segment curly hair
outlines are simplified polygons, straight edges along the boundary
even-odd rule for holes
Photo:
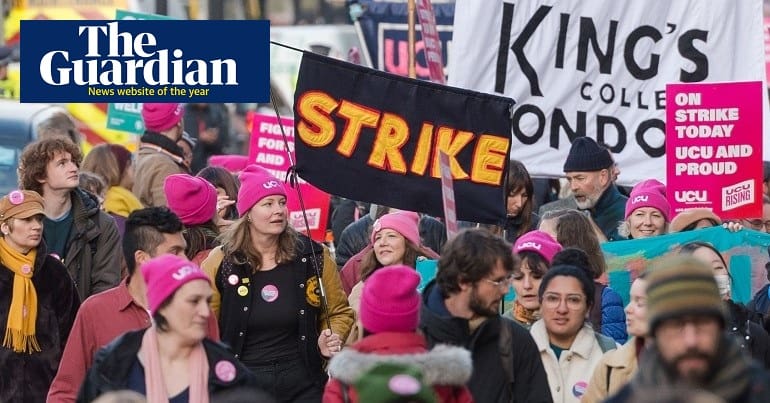
[[[437,286],[442,296],[446,298],[461,291],[460,283],[476,283],[491,273],[499,261],[507,272],[513,272],[520,263],[519,259],[512,252],[512,246],[502,238],[484,229],[467,229],[460,232],[457,236],[446,243],[439,258],[436,279]]]
[[[69,153],[73,162],[79,167],[82,161],[82,155],[80,149],[67,138],[59,136],[39,140],[28,145],[24,149],[20,158],[18,170],[19,188],[26,190],[33,190],[43,195],[43,187],[40,181],[46,179],[48,163],[54,159],[57,153]]]

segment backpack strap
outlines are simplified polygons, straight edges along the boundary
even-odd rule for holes
[[[513,402],[514,393],[513,392],[514,376],[513,365],[512,340],[512,333],[511,324],[508,323],[506,319],[501,317],[499,321],[500,325],[499,343],[498,347],[500,356],[502,361],[502,367],[506,382],[506,389],[508,390],[511,402]]]
[[[608,351],[613,350],[617,348],[617,346],[614,340],[608,337],[601,334],[597,331],[594,331],[595,336],[596,340],[600,347],[603,353],[605,353]]]

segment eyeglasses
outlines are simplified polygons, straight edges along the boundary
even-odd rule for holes
[[[554,309],[560,306],[562,301],[565,300],[566,302],[566,306],[571,310],[576,310],[584,308],[585,297],[581,295],[573,294],[569,294],[562,298],[561,294],[551,293],[544,293],[542,300],[542,305],[546,308],[550,309]]]
[[[747,219],[746,221],[749,223],[752,228],[756,230],[760,230],[764,227],[765,231],[770,231],[770,220],[764,221],[760,219]]]
[[[497,280],[497,281],[485,278],[481,280],[483,280],[499,288],[503,289],[507,289],[511,286],[513,278],[513,275],[509,275],[501,280]]]

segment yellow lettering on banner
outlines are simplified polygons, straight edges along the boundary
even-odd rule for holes
[[[384,113],[377,131],[372,150],[368,162],[368,164],[381,169],[403,174],[407,172],[407,165],[400,150],[403,145],[408,141],[409,135],[409,130],[406,122],[400,116],[389,113]]]
[[[477,183],[483,183],[493,185],[497,185],[501,183],[503,174],[503,167],[508,156],[507,153],[510,139],[485,134],[479,137],[474,151],[471,169],[471,181]]]
[[[436,144],[433,157],[432,174],[433,178],[440,178],[440,151],[444,152],[448,155],[453,179],[465,179],[470,176],[462,169],[455,156],[467,145],[472,141],[474,136],[471,132],[455,130],[448,127],[439,127],[437,134]]]
[[[429,123],[423,123],[415,150],[415,154],[412,163],[411,172],[412,172],[421,176],[424,175],[430,160],[430,155],[433,138],[433,125]]]
[[[299,101],[298,110],[300,117],[300,121],[297,125],[297,133],[303,141],[310,146],[315,147],[323,147],[331,143],[334,139],[336,133],[334,121],[331,119],[330,114],[338,105],[336,101],[326,93],[318,91],[309,91],[302,95]]]
[[[343,135],[337,148],[337,152],[349,158],[354,152],[358,142],[362,127],[376,128],[380,115],[378,111],[363,106],[346,100],[342,100],[337,115],[347,120]]]

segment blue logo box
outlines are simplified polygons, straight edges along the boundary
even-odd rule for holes
[[[218,21],[136,20],[106,21],[75,21],[23,20],[21,24],[21,102],[99,103],[104,102],[269,102],[269,20]]]

